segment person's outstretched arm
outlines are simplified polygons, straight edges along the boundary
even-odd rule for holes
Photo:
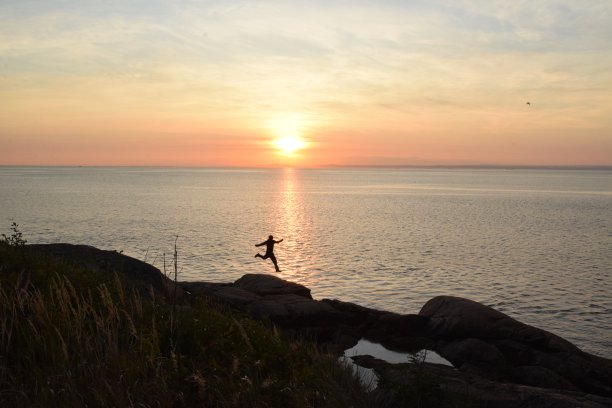
[[[279,243],[283,241],[283,239],[278,240],[280,241],[275,241],[275,243]]]
[[[259,244],[255,244],[256,247],[262,246],[266,244],[266,241],[263,242]]]

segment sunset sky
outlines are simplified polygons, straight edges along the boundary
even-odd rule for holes
[[[508,0],[278,1],[219,1],[101,0],[61,1],[0,0],[0,165],[156,165],[195,166],[458,165],[612,165],[612,0]]]

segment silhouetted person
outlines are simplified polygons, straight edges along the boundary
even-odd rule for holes
[[[273,251],[274,249],[274,244],[279,243],[283,241],[283,239],[276,241],[274,240],[272,235],[270,235],[267,240],[259,244],[254,245],[257,247],[261,246],[266,245],[266,252],[263,256],[258,253],[254,256],[264,259],[270,258],[274,265],[277,272],[280,272],[277,262],[276,258]]]

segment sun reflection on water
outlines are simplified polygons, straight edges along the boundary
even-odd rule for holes
[[[281,278],[297,282],[309,286],[316,282],[316,277],[309,273],[308,266],[312,264],[314,254],[311,249],[312,242],[310,217],[306,209],[306,198],[301,187],[300,174],[298,169],[286,168],[282,174],[279,186],[279,194],[277,202],[277,217],[274,229],[284,241],[278,245],[278,254]]]

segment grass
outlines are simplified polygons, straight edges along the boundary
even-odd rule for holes
[[[377,407],[376,395],[364,391],[350,369],[342,364],[333,356],[321,354],[313,344],[286,338],[274,327],[201,299],[188,304],[175,303],[146,295],[114,274],[102,274],[42,255],[24,254],[24,247],[0,242],[0,406],[13,407],[292,407]]]

